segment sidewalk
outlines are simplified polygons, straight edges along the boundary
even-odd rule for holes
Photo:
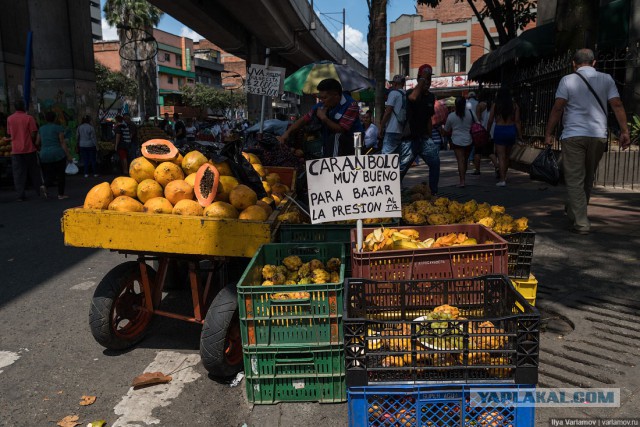
[[[527,216],[532,229],[537,232],[532,269],[539,283],[536,306],[541,310],[542,322],[539,387],[598,387],[621,388],[621,408],[537,408],[537,425],[546,426],[550,417],[602,418],[639,416],[640,412],[640,298],[640,196],[637,192],[599,187],[594,189],[589,209],[593,232],[585,236],[572,233],[569,229],[570,223],[563,213],[565,190],[563,184],[556,187],[530,180],[526,173],[509,170],[506,187],[497,187],[493,166],[487,160],[483,160],[480,176],[472,175],[473,167],[467,172],[466,188],[458,188],[457,165],[452,151],[441,151],[440,195],[462,201],[472,199],[504,206],[513,217]],[[428,168],[422,164],[411,169],[404,182],[405,187],[427,180]]]

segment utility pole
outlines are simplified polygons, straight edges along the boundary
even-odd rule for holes
[[[343,58],[342,62],[345,66],[347,62],[346,55],[346,11],[344,7],[343,10],[342,15],[343,31]]]

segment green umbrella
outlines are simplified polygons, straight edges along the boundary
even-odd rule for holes
[[[350,67],[346,65],[338,64],[328,61],[321,61],[323,62],[311,63],[301,68],[286,78],[284,84],[284,91],[295,93],[300,95],[305,94],[313,94],[317,93],[317,86],[320,81],[329,78],[334,78],[340,82],[344,91],[350,92],[373,87],[373,82],[358,73]]]

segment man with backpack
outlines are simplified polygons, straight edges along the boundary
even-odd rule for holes
[[[405,77],[401,75],[395,75],[392,80],[392,88],[388,95],[385,105],[385,110],[379,126],[381,133],[377,139],[383,139],[381,154],[389,154],[399,152],[399,148],[401,143],[403,129],[406,121],[406,94],[404,90],[405,82]]]

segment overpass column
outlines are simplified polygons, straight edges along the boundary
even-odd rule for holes
[[[33,63],[35,83],[32,93],[32,103],[42,111],[51,110],[57,113],[58,119],[67,129],[67,138],[72,141],[71,145],[75,148],[75,129],[80,118],[84,115],[96,116],[96,89],[89,2],[73,0],[52,0],[46,1],[28,0],[29,26],[16,29],[24,38],[29,28],[33,31]]]

